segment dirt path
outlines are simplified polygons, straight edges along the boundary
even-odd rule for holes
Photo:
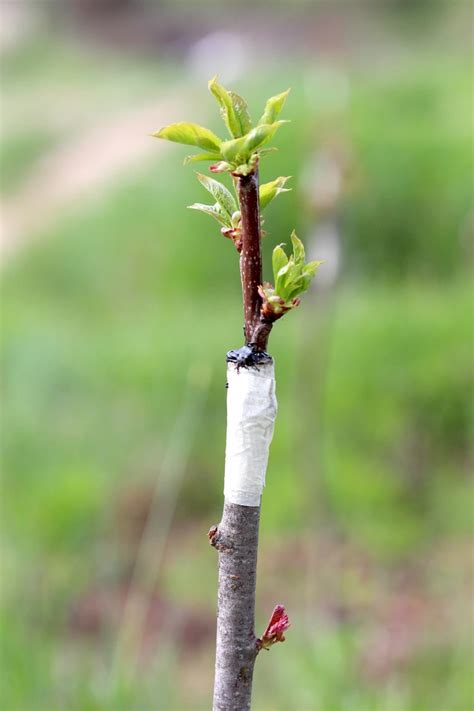
[[[39,235],[43,234],[58,217],[78,207],[83,200],[99,195],[122,177],[124,173],[147,161],[156,158],[156,151],[167,150],[166,143],[150,139],[150,133],[165,124],[177,120],[184,115],[185,100],[175,95],[170,95],[159,101],[120,115],[112,121],[105,121],[56,149],[37,164],[27,180],[15,194],[2,202],[1,209],[2,235],[0,246],[0,260],[3,266],[12,255]]]

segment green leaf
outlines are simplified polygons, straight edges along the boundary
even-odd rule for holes
[[[270,182],[261,185],[259,189],[260,205],[261,209],[263,209],[279,194],[292,190],[284,188],[284,186],[291,176],[283,177],[281,176]]]
[[[255,127],[246,135],[236,139],[221,143],[221,152],[225,160],[234,163],[245,163],[256,149],[263,145],[270,140],[283,122],[277,122],[271,125],[266,124]]]
[[[288,259],[281,246],[276,247],[273,254],[273,264],[275,287],[276,293],[285,301],[288,308],[291,307],[291,301],[300,294],[307,290],[321,262],[317,261],[309,262],[308,264],[304,264],[305,254],[304,246],[293,230],[291,237],[293,248],[293,253]]]
[[[235,200],[233,196],[227,188],[219,182],[207,176],[200,173],[196,173],[198,179],[208,192],[210,192],[224,211],[227,213],[230,220],[232,215],[238,208]]]
[[[312,278],[316,273],[316,272],[319,267],[323,262],[324,261],[314,261],[307,263],[304,268],[303,274],[304,276],[307,274]]]
[[[260,157],[261,156],[274,152],[278,152],[279,149],[275,147],[268,147],[264,148],[258,149],[258,153]]]
[[[287,264],[281,267],[275,276],[275,288],[278,294],[286,301],[287,296],[287,292],[289,288],[293,279],[294,259],[291,255],[287,262]]]
[[[255,168],[256,167],[249,162],[234,166],[232,172],[233,176],[247,176],[254,172]]]
[[[305,252],[303,244],[296,234],[295,230],[292,231],[291,238],[293,246],[293,251],[295,260],[295,264],[300,266],[304,265],[305,256]]]
[[[239,209],[232,214],[231,219],[232,227],[235,229],[239,228],[241,221],[241,213]]]
[[[183,144],[197,146],[207,151],[213,151],[220,153],[221,140],[213,133],[209,130],[194,123],[180,122],[163,127],[152,136]]]
[[[188,209],[192,209],[200,211],[204,213],[208,214],[215,219],[221,224],[226,227],[232,227],[230,220],[227,215],[227,214],[223,212],[218,203],[214,205],[210,205],[199,203],[195,203],[187,207]]]
[[[324,262],[320,261],[313,261],[307,264],[306,264],[302,273],[302,280],[304,287],[305,292],[309,287],[311,282],[315,275],[318,268]]]
[[[290,89],[268,99],[265,106],[264,112],[258,123],[258,125],[274,123],[278,117],[283,107],[290,90]]]
[[[252,127],[252,123],[248,108],[247,102],[239,95],[232,91],[228,91],[231,98],[235,115],[240,127],[240,131],[239,136],[242,136],[250,131]]]
[[[296,307],[299,303],[298,296],[307,290],[321,262],[315,261],[304,264],[304,247],[294,231],[291,236],[294,252],[288,259],[280,244],[273,250],[273,267],[275,287],[267,283],[260,287],[259,291],[264,301],[264,308],[270,310],[278,318],[288,311]]]
[[[287,284],[286,289],[285,297],[284,297],[287,302],[291,302],[291,300],[303,293],[308,287],[304,285],[301,275],[295,276],[295,278]]]
[[[271,125],[265,124],[260,125],[251,130],[244,138],[245,140],[244,147],[249,156],[256,149],[268,142],[273,136],[281,125],[287,122],[279,121],[281,122],[276,122]]]
[[[221,145],[221,152],[224,159],[228,162],[235,163],[239,162],[243,162],[243,150],[246,136],[223,142]]]
[[[277,277],[281,269],[285,267],[288,262],[288,258],[281,245],[277,245],[273,250],[272,259],[272,264],[275,284],[277,281]]]
[[[220,153],[212,152],[207,152],[209,153],[204,153],[193,155],[186,156],[183,164],[185,165],[196,162],[209,160],[212,161],[218,160],[220,157]]]
[[[220,105],[220,113],[232,137],[237,137],[242,136],[241,124],[236,114],[231,94],[221,85],[217,81],[217,76],[216,76],[208,82],[208,88]]]

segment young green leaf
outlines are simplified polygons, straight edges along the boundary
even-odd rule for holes
[[[246,137],[246,136],[238,138],[229,140],[230,141],[224,141],[221,145],[221,153],[225,161],[234,164],[243,161],[243,149]]]
[[[281,269],[285,267],[288,263],[288,258],[281,245],[277,245],[273,250],[272,259],[272,264],[275,284],[277,281],[277,276]]]
[[[228,91],[229,95],[231,98],[235,116],[239,124],[240,131],[239,136],[242,136],[250,131],[252,127],[252,123],[248,108],[247,102],[239,95],[232,91]]]
[[[291,176],[283,177],[281,176],[270,182],[260,185],[259,192],[261,210],[264,209],[275,197],[284,192],[287,192],[291,190],[284,187],[285,184]]]
[[[251,157],[247,162],[234,166],[231,173],[235,176],[247,176],[254,172],[255,168],[255,164],[252,163]],[[256,155],[258,154],[253,154]]]
[[[206,151],[220,153],[221,140],[213,133],[209,130],[194,123],[180,122],[163,127],[158,131],[152,134],[155,137],[187,145],[194,145],[199,147]]]
[[[290,89],[268,99],[265,106],[264,112],[258,123],[258,125],[274,123],[278,117],[283,107],[290,90]]]
[[[196,162],[203,161],[214,161],[220,159],[220,153],[214,152],[209,152],[205,153],[201,153],[199,154],[186,156],[183,163],[185,165]]]
[[[285,301],[286,301],[293,282],[295,277],[294,270],[294,258],[292,254],[287,262],[287,264],[281,267],[275,276],[275,289],[279,296]]]
[[[232,215],[238,208],[235,199],[229,190],[219,182],[211,178],[200,173],[196,173],[198,179],[208,192],[210,192],[224,211],[227,213],[230,219]]]
[[[293,246],[293,250],[295,262],[296,266],[303,266],[305,258],[305,252],[303,244],[296,234],[294,229],[291,235],[291,239]]]
[[[246,135],[236,139],[228,141],[222,143],[220,149],[223,156],[226,161],[237,164],[247,162],[255,150],[271,139],[280,126],[284,121],[276,122],[271,125],[266,124],[255,127]]]
[[[240,210],[236,210],[232,215],[231,219],[232,227],[237,230],[240,226],[241,220],[241,212]]]
[[[279,149],[275,147],[266,147],[264,148],[258,149],[257,153],[258,151],[259,156],[261,156],[274,152],[278,152]]]
[[[187,207],[188,209],[192,209],[200,211],[209,215],[218,221],[222,225],[226,227],[232,227],[231,222],[227,214],[220,207],[218,203],[214,205],[210,205],[199,203],[195,203]]]
[[[287,303],[291,303],[293,299],[297,297],[307,289],[307,287],[305,288],[301,275],[293,273],[288,281],[286,285],[284,297]]]
[[[255,149],[260,147],[269,141],[282,124],[287,123],[286,121],[280,121],[272,124],[261,124],[253,129],[245,136],[244,149],[247,155],[249,155],[255,151]]]
[[[308,289],[317,269],[322,262],[314,261],[305,265],[304,261],[305,255],[303,245],[294,231],[291,236],[294,253],[288,258],[280,244],[274,248],[272,260],[275,286],[264,284],[259,291],[263,299],[262,312],[269,318],[279,318],[285,313],[299,304],[299,296]]]
[[[311,282],[315,275],[318,268],[322,263],[322,261],[313,261],[307,264],[306,264],[304,269],[302,273],[302,281],[305,292],[309,287]]]
[[[228,129],[231,136],[236,137],[242,136],[242,131],[240,122],[236,114],[231,94],[221,85],[217,81],[217,76],[216,76],[208,82],[208,87],[210,91],[216,99],[220,106],[220,113]]]

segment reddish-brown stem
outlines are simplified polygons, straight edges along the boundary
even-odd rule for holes
[[[270,332],[273,326],[274,319],[270,320],[262,316],[260,316],[259,320],[254,330],[252,338],[252,342],[259,351],[265,351],[267,347],[267,344]]]
[[[262,300],[258,292],[258,288],[262,283],[261,231],[259,201],[259,186],[258,171],[255,172],[247,176],[239,176],[237,183],[237,190],[239,199],[241,216],[241,238],[242,246],[240,258],[240,267],[244,312],[244,329],[246,343],[255,345],[257,349],[262,351],[266,349],[269,334],[273,323],[262,318],[261,313]]]

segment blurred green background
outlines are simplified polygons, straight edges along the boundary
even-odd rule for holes
[[[278,198],[265,212],[266,277],[270,251],[296,228],[312,257],[325,259],[314,288],[297,310],[275,326],[270,344],[277,368],[279,411],[263,503],[257,603],[258,632],[276,603],[285,602],[292,624],[285,644],[258,658],[253,705],[257,711],[469,711],[474,708],[472,685],[472,489],[469,484],[472,372],[472,46],[470,5],[460,2],[237,2],[204,3],[85,0],[37,3],[2,0],[2,106],[1,195],[3,204],[2,295],[3,357],[1,611],[2,619],[1,706],[5,711],[180,710],[209,708],[212,694],[217,561],[205,535],[221,512],[225,431],[225,351],[240,346],[242,319],[237,254],[207,217],[184,208],[207,197],[189,167],[181,166],[186,149],[162,144],[148,135],[169,121],[194,120],[225,134],[205,82],[214,75],[248,98],[255,118],[270,94],[292,87],[275,153],[261,162],[262,181],[291,174],[293,191]]]

